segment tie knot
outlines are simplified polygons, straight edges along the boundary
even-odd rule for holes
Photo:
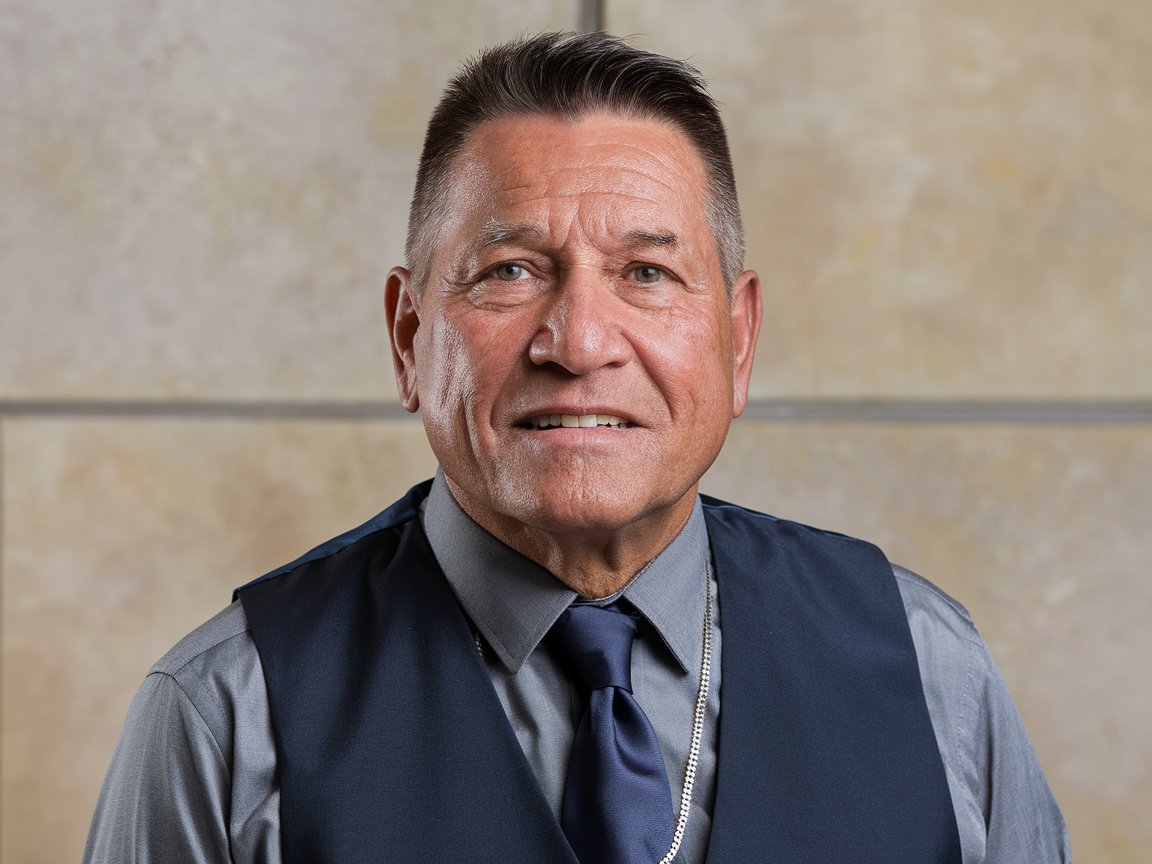
[[[610,607],[599,607],[588,605],[573,605],[564,611],[548,633],[548,641],[575,678],[590,690],[616,686],[631,693],[631,656],[633,641],[637,631],[637,623],[630,615]]]

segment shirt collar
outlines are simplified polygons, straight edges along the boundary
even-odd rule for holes
[[[579,596],[541,566],[523,556],[477,525],[457,504],[438,470],[423,512],[425,531],[438,562],[470,619],[509,671],[516,673],[562,613]],[[698,651],[705,599],[708,538],[701,505],[698,497],[689,519],[676,538],[617,594],[602,603],[624,596],[648,621],[686,673]]]

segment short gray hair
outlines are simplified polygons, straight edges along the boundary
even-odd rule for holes
[[[473,133],[484,122],[509,117],[542,114],[573,120],[597,111],[666,122],[685,134],[703,160],[709,181],[707,216],[716,242],[724,284],[729,293],[743,267],[744,247],[743,229],[727,139],[717,107],[698,71],[688,64],[632,46],[620,38],[603,33],[583,34],[547,33],[490,47],[465,64],[450,82],[431,116],[424,143],[409,218],[405,254],[417,291],[423,291],[450,183],[453,163]]]

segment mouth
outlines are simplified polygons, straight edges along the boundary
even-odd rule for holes
[[[593,428],[600,427],[614,429],[624,429],[631,428],[634,424],[627,420],[618,416],[606,414],[571,414],[549,413],[530,417],[517,425],[521,428],[535,430],[542,430],[562,428]]]

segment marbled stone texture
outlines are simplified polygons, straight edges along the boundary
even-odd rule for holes
[[[702,489],[782,517],[869,539],[882,547],[891,559],[922,574],[969,608],[1001,666],[1046,773],[1068,820],[1076,860],[1137,864],[1152,846],[1152,829],[1144,815],[1152,804],[1152,743],[1146,719],[1152,712],[1152,691],[1144,670],[1152,653],[1152,581],[1147,578],[1152,549],[1152,437],[1147,428],[900,424],[779,424],[739,420]]]
[[[535,0],[518,4],[273,0],[240,3],[121,0],[99,4],[13,0],[0,17],[0,347],[0,398],[359,399],[395,398],[381,308],[386,271],[403,261],[405,226],[427,114],[458,63],[484,45],[516,34],[571,26],[575,13],[570,0]]]
[[[152,663],[185,633],[228,604],[233,589],[373,516],[435,469],[420,423],[327,423],[116,421],[8,421],[3,428],[5,541],[0,562],[4,576],[2,698],[3,758],[0,860],[8,864],[44,864],[78,860],[98,791],[130,699]]]
[[[5,600],[3,611],[3,861],[42,862],[74,859],[128,700],[150,663],[181,635],[225,604],[233,587],[374,514],[433,468],[418,423],[321,423],[118,421],[8,421],[4,428]],[[738,423],[704,489],[780,515],[875,540],[897,561],[926,575],[970,608],[1002,665],[1054,789],[1064,806],[1082,859],[1136,863],[1117,851],[1144,849],[1152,839],[1141,825],[1152,782],[1145,722],[1152,700],[1140,670],[1152,647],[1146,622],[1152,590],[1140,575],[1152,556],[1152,543],[1144,527],[1152,517],[1152,438],[1140,429]]]
[[[618,0],[608,5],[608,23],[613,32],[641,34],[642,45],[697,63],[723,106],[747,228],[749,265],[762,272],[767,312],[754,388],[759,396],[1148,398],[1152,391],[1152,116],[1145,107],[1152,88],[1152,7],[1142,3],[952,0],[821,0],[814,2],[720,0],[706,4],[680,0]]]
[[[489,3],[114,0],[100,4],[10,0],[0,16],[0,857],[5,864],[77,861],[95,796],[130,697],[153,659],[227,600],[232,587],[373,514],[433,467],[418,423],[277,421],[13,416],[3,400],[197,400],[361,403],[394,398],[380,298],[387,269],[399,261],[425,115],[456,64],[482,44],[575,22],[573,2]],[[750,265],[762,271],[768,303],[753,392],[760,398],[1152,399],[1152,114],[1152,6],[1099,0],[714,2],[611,0],[608,27],[699,65],[724,106],[747,223]],[[1142,864],[1152,843],[1152,737],[1148,733],[1152,540],[1152,434],[1148,426],[790,424],[740,421],[705,488],[771,512],[873,539],[969,606],[1000,660],[1070,824],[1078,861]]]

